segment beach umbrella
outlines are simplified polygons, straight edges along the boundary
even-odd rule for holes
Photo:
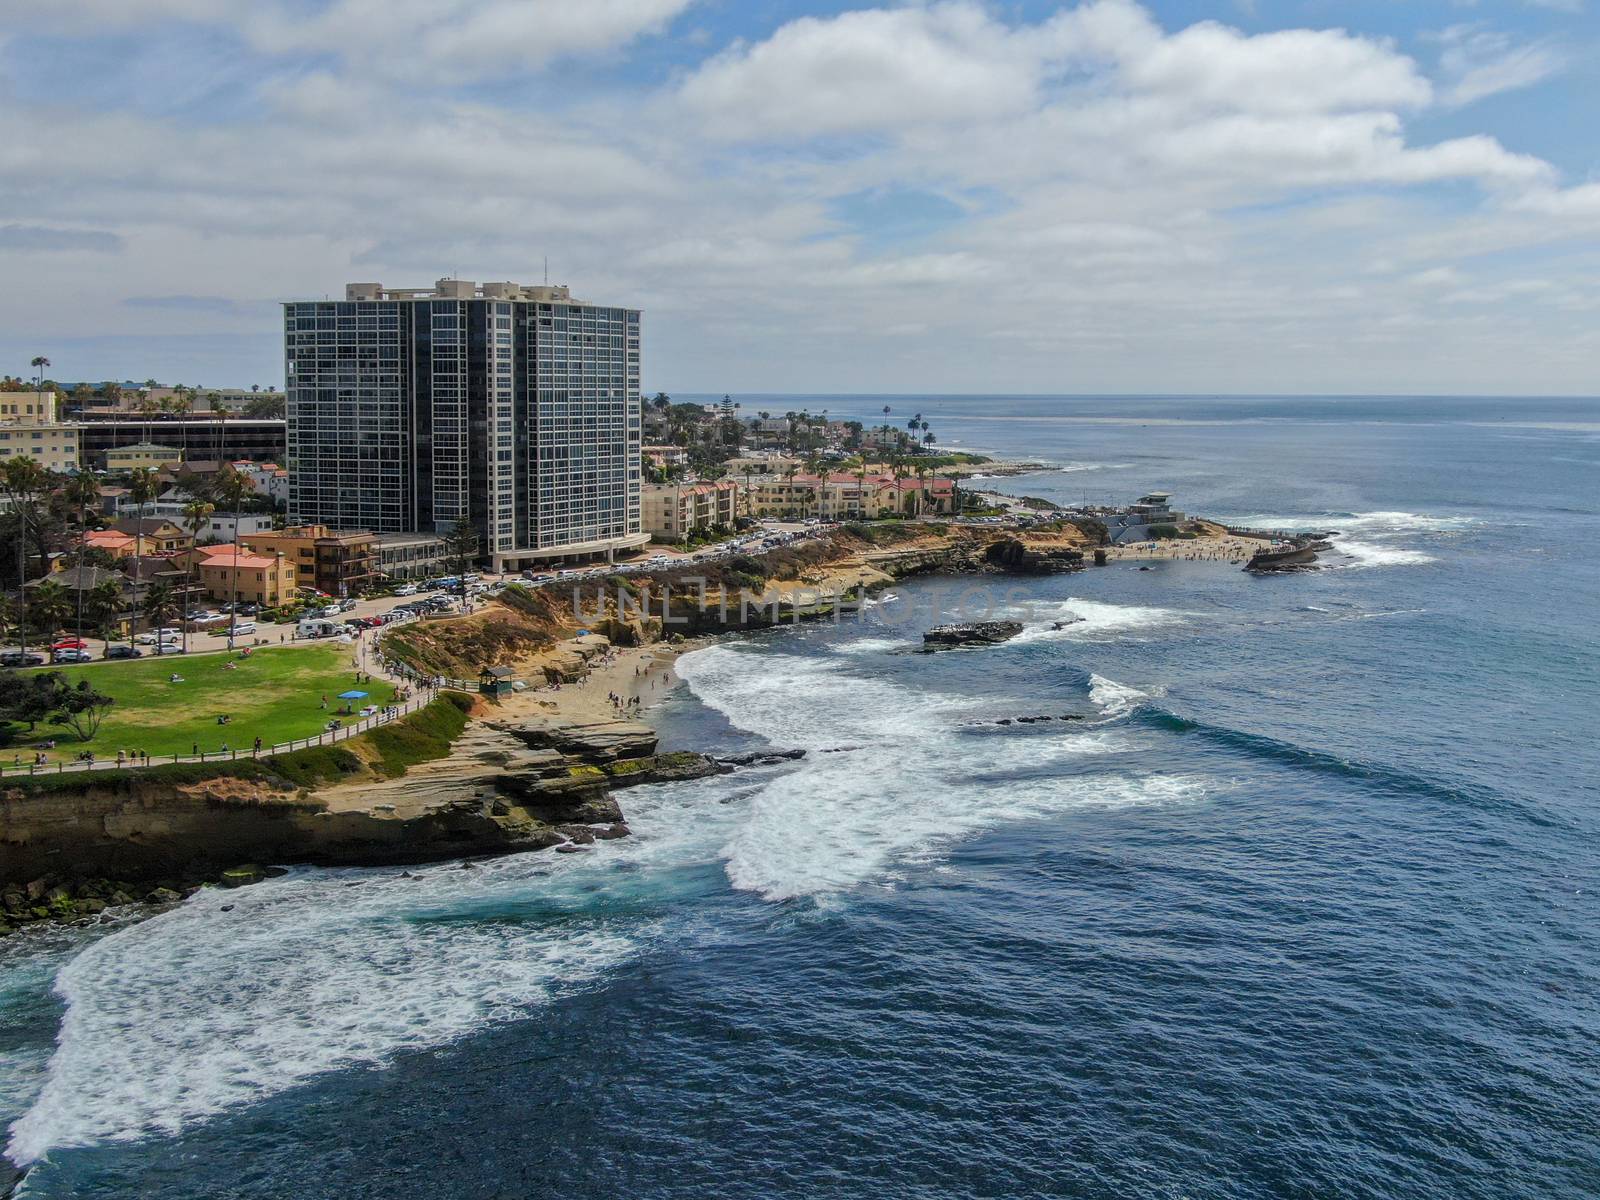
[[[368,692],[356,690],[351,690],[339,694],[338,698],[349,700],[367,698]]]

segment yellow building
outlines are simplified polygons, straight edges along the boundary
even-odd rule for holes
[[[267,555],[238,548],[230,544],[199,548],[191,553],[191,562],[200,587],[213,599],[230,600],[236,595],[240,601],[275,607],[295,599],[297,595],[297,571],[282,553]]]
[[[0,392],[0,462],[17,457],[30,457],[48,470],[59,473],[76,471],[80,464],[80,434],[79,425],[57,421],[57,398],[55,392]]]
[[[184,461],[182,451],[177,448],[146,442],[140,442],[121,447],[111,448],[105,451],[106,470],[113,472],[126,472],[141,468],[162,469],[179,465]]]

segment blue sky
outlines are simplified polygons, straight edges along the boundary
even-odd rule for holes
[[[682,391],[1391,392],[1600,393],[1600,24],[1589,0],[1312,0],[852,3],[740,0],[0,0],[0,273],[0,371],[19,374],[42,352],[62,378],[154,377],[216,386],[280,381],[279,300],[340,292],[348,279],[416,287],[440,276],[537,281],[543,257],[578,296],[646,309],[646,387]]]

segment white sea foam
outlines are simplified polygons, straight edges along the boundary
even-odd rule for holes
[[[982,697],[943,695],[853,673],[849,657],[798,657],[720,645],[686,655],[677,668],[698,694],[741,728],[813,753],[791,766],[627,793],[633,838],[599,844],[583,855],[518,855],[465,870],[449,865],[390,871],[308,871],[233,892],[199,894],[177,909],[99,940],[61,970],[55,984],[67,1007],[57,1047],[32,1109],[12,1126],[8,1155],[29,1163],[57,1148],[164,1135],[338,1070],[381,1067],[402,1053],[436,1047],[489,1025],[521,1018],[667,940],[706,936],[684,903],[707,887],[705,867],[719,863],[732,886],[772,900],[806,897],[821,903],[855,886],[890,881],[910,864],[995,825],[1076,808],[1188,802],[1206,793],[1205,779],[1140,772],[1127,733],[1113,728],[1036,727],[1007,740],[1003,767],[995,767],[994,740],[961,728],[993,710]]]
[[[831,652],[852,657],[869,656],[913,648],[913,643],[902,639],[888,638],[857,638],[835,643],[830,647]]]
[[[1370,542],[1357,541],[1341,537],[1333,541],[1335,551],[1343,554],[1352,560],[1348,565],[1355,567],[1376,567],[1426,564],[1437,560],[1432,556],[1420,551]]]
[[[1348,559],[1343,565],[1324,559],[1324,565],[1363,568],[1421,565],[1437,561],[1434,555],[1398,542],[1457,534],[1478,524],[1477,519],[1465,516],[1437,516],[1400,511],[1369,511],[1364,512],[1298,516],[1257,515],[1238,521],[1242,525],[1292,530],[1336,530],[1338,535],[1333,539],[1334,549]]]
[[[1121,715],[1131,711],[1144,701],[1150,698],[1150,693],[1106,678],[1097,674],[1091,674],[1089,696],[1091,701],[1109,715]]]
[[[897,864],[1004,822],[1087,804],[1135,803],[1146,787],[1140,779],[1080,772],[1084,758],[1129,750],[1126,739],[1104,731],[1076,731],[1008,740],[1003,779],[987,777],[995,753],[988,739],[962,737],[956,730],[974,719],[985,703],[981,698],[944,696],[884,680],[848,675],[838,660],[763,657],[756,671],[748,651],[718,645],[680,659],[679,671],[699,697],[740,727],[781,744],[819,750],[846,743],[858,748],[849,755],[809,754],[794,770],[775,777],[759,792],[725,847],[728,877],[734,886],[776,900],[826,895],[881,876]]]
[[[1181,611],[1147,606],[1118,604],[1072,597],[1055,604],[1029,604],[1020,614],[1030,622],[1016,640],[1027,642],[1045,640],[1090,641],[1139,636],[1149,631],[1182,623],[1190,614]],[[1061,628],[1054,628],[1059,621]]]
[[[7,1155],[18,1164],[34,1161],[52,1149],[168,1134],[232,1108],[290,1089],[330,1070],[383,1065],[402,1052],[440,1045],[488,1025],[524,1016],[562,991],[582,987],[662,934],[660,922],[596,917],[596,892],[623,908],[636,893],[656,895],[671,884],[663,869],[712,860],[736,811],[717,802],[725,781],[713,780],[684,813],[680,802],[668,816],[642,788],[628,814],[639,837],[598,844],[586,855],[518,855],[465,870],[449,865],[379,872],[307,872],[232,892],[203,892],[170,912],[95,942],[57,974],[55,988],[68,1005],[46,1080],[32,1108],[12,1126]]]

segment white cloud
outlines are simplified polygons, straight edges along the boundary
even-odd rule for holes
[[[1518,44],[1504,34],[1476,25],[1456,25],[1436,35],[1441,45],[1440,68],[1445,84],[1441,98],[1448,106],[1461,107],[1493,95],[1534,85],[1565,69],[1566,57],[1557,47],[1545,42]]]
[[[272,54],[331,53],[364,69],[394,76],[429,70],[451,73],[420,82],[442,85],[516,68],[535,67],[564,56],[600,53],[661,30],[694,0],[453,0],[335,0],[324,10],[310,17],[281,7],[263,6],[243,24],[255,46]]]
[[[977,6],[962,3],[919,8],[849,12],[830,19],[802,18],[783,26],[768,40],[755,45],[737,45],[710,60],[683,83],[681,99],[713,132],[735,137],[805,137],[926,123],[946,124],[1020,113],[1034,102],[1040,68],[1038,56],[1023,37],[991,19]]]
[[[1595,262],[1578,252],[1532,267],[1485,266],[1488,254],[1592,233],[1600,223],[1600,183],[1564,188],[1550,165],[1482,135],[1419,144],[1407,121],[1467,73],[1429,80],[1389,42],[1338,30],[1288,30],[1254,37],[1212,22],[1168,31],[1130,0],[1098,0],[1026,23],[966,0],[890,7],[791,21],[760,40],[725,47],[664,86],[618,85],[612,72],[550,105],[461,99],[453,84],[570,54],[605,53],[669,21],[689,0],[565,5],[397,1],[362,42],[359,0],[341,0],[300,30],[219,3],[207,6],[272,53],[247,60],[261,105],[230,121],[10,103],[0,107],[0,213],[27,231],[94,231],[118,253],[54,252],[24,292],[0,293],[0,329],[42,345],[88,327],[139,336],[172,330],[171,314],[122,303],[128,297],[217,297],[183,325],[258,340],[267,371],[282,353],[255,306],[262,299],[333,292],[349,277],[412,285],[458,269],[465,277],[537,279],[541,256],[579,295],[638,303],[648,311],[647,386],[859,390],[1221,390],[1289,384],[1318,390],[1435,385],[1576,370],[1572,348],[1593,313]],[[864,192],[887,199],[925,192],[953,199],[952,215],[912,240],[889,236],[840,198]],[[181,0],[130,0],[114,9],[180,16]],[[1535,293],[1517,281],[1547,271],[1556,287]],[[1546,330],[1531,327],[1533,308],[1561,313]],[[459,18],[454,37],[438,37],[441,14]],[[164,373],[157,362],[103,373]],[[302,47],[339,46],[310,63]]]

